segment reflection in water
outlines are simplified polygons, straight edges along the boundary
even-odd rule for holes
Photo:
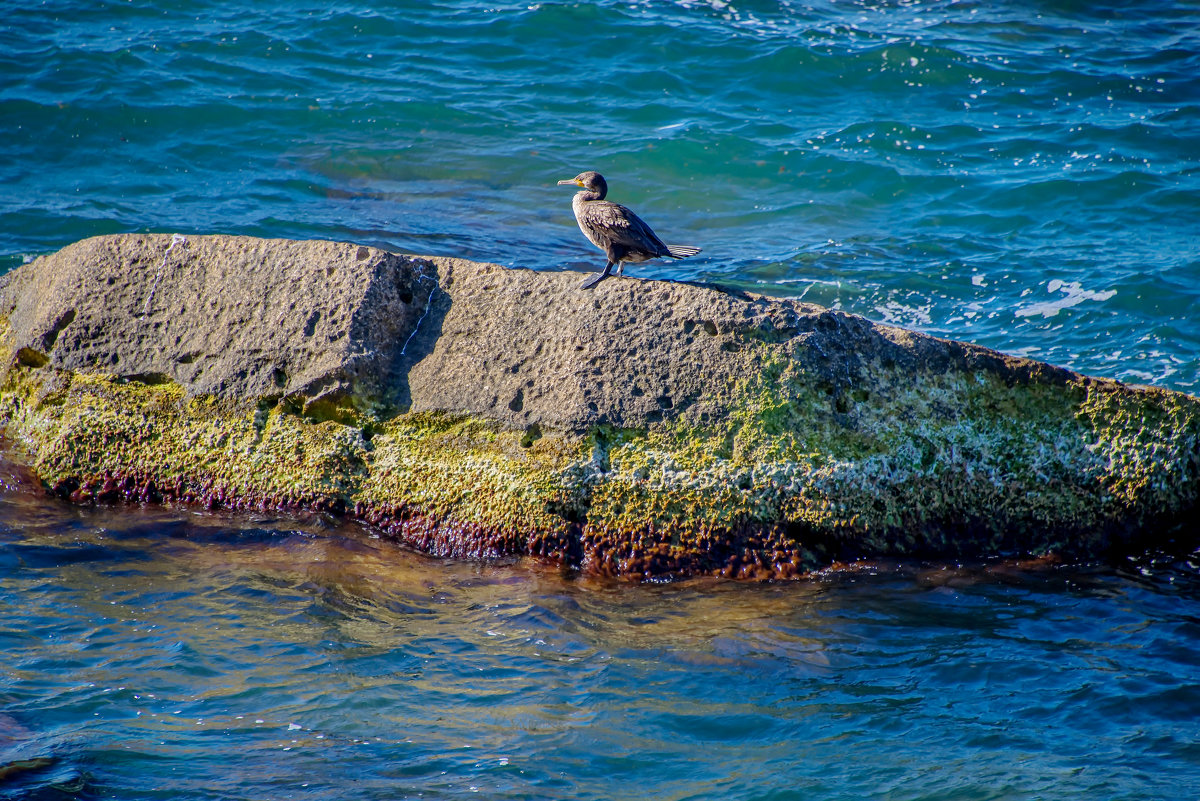
[[[0,690],[0,787],[27,797],[210,798],[377,798],[485,796],[495,798],[733,797],[993,797],[997,787],[1010,797],[1140,794],[1170,799],[1199,775],[1193,722],[1200,717],[1195,641],[1200,629],[1200,572],[1193,563],[1140,560],[1127,571],[1027,564],[971,569],[881,567],[799,583],[748,585],[704,579],[660,586],[569,579],[535,562],[454,563],[416,555],[361,528],[326,519],[233,516],[182,509],[72,507],[38,494],[17,469],[6,465],[0,501],[0,639],[7,664]]]

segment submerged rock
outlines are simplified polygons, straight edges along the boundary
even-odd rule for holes
[[[614,278],[583,294],[576,274],[540,273],[446,258],[405,256],[347,243],[123,234],[86,240],[0,277],[0,413],[47,485],[78,500],[130,498],[252,507],[301,506],[354,514],[431,553],[456,556],[535,555],[595,573],[646,576],[712,573],[748,577],[801,575],[839,561],[879,557],[975,558],[1052,552],[1080,558],[1160,544],[1172,537],[1198,544],[1191,521],[1200,498],[1200,400],[1178,393],[1097,379],[962,343],[941,340],[802,303],[679,283]]]

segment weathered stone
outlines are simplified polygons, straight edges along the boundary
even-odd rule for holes
[[[1197,544],[1190,521],[1200,499],[1200,400],[1179,393],[1121,385],[965,344],[936,339],[806,304],[677,283],[612,278],[583,293],[576,274],[540,273],[442,258],[404,256],[344,243],[130,234],[86,240],[0,278],[0,355],[5,366],[0,411],[48,485],[80,499],[176,499],[234,506],[309,506],[353,513],[430,552],[468,556],[530,553],[596,572],[643,576],[711,572],[742,576],[796,576],[836,560],[909,555],[950,558],[1053,552],[1082,557],[1179,538]]]
[[[235,398],[254,398],[292,394],[313,398],[331,394],[379,398],[402,389],[406,367],[401,348],[393,347],[414,332],[436,283],[432,263],[345,243],[266,240],[243,237],[179,237],[149,235],[100,237],[80,242],[2,278],[0,313],[7,313],[21,363],[35,367],[41,360],[59,369],[100,373],[143,382],[176,381],[191,394]]]

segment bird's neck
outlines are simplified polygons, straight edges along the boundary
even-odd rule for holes
[[[578,192],[575,197],[581,202],[585,202],[603,200],[606,193],[585,189],[585,190]]]

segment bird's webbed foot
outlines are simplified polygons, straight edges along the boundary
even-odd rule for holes
[[[581,285],[581,289],[586,290],[594,287],[603,280],[611,275],[612,268],[613,264],[609,262],[602,271],[599,272]]]

